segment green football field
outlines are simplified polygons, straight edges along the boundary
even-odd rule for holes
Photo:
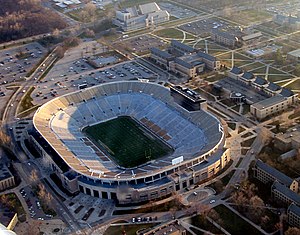
[[[120,166],[128,168],[137,166],[149,161],[169,154],[173,152],[171,148],[146,130],[139,124],[131,118],[126,116],[122,116],[93,126],[87,127],[83,130],[86,134],[96,145],[110,156]]]

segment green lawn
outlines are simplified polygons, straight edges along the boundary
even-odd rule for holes
[[[286,86],[288,88],[294,90],[300,90],[300,80],[295,80],[295,81]]]
[[[173,28],[166,28],[168,29],[164,29],[157,31],[155,31],[154,34],[160,37],[166,38],[170,38],[181,39],[183,38],[183,32],[177,29]]]
[[[169,154],[173,152],[171,148],[165,144],[136,122],[131,118],[127,116],[122,116],[109,121],[85,128],[84,131],[91,140],[112,157],[115,162],[121,166],[129,168],[140,165],[150,160],[158,158]]]
[[[261,234],[260,232],[253,227],[243,219],[229,209],[223,205],[220,205],[214,208],[217,213],[219,213],[220,217],[223,221],[223,226],[227,231],[233,235],[241,235],[239,234],[248,235],[252,235]]]

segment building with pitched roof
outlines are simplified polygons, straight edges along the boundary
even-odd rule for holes
[[[275,181],[272,186],[271,188],[271,192],[272,196],[275,200],[281,201],[283,203],[287,205],[291,205],[289,204],[294,203],[297,205],[300,205],[300,196],[295,192],[289,189],[289,188],[282,184],[277,181]]]
[[[15,179],[14,177],[6,165],[0,164],[0,191],[2,191],[6,189],[14,186],[15,184]]]
[[[298,206],[294,203],[293,203],[288,207],[287,211],[288,221],[288,223],[291,225],[296,227],[300,227],[300,207]]]
[[[182,55],[191,54],[197,52],[197,49],[194,48],[188,45],[182,43],[176,40],[171,40],[171,50],[173,54],[177,54],[176,53],[180,55],[180,56]]]
[[[205,68],[211,70],[218,70],[220,67],[220,61],[215,57],[206,53],[200,51],[194,48],[172,39],[170,47],[167,51],[163,51],[159,49],[155,48],[150,48],[151,54],[150,59],[159,65],[166,68],[170,71],[179,75],[190,78],[195,78],[199,77],[202,72],[203,72]]]
[[[222,45],[227,46],[231,48],[235,48],[238,44],[239,39],[236,35],[226,31],[224,31],[217,29],[213,29],[211,32],[211,39],[216,42]]]
[[[270,183],[274,183],[272,182],[276,181],[284,185],[291,190],[295,192],[298,192],[298,182],[295,180],[289,177],[276,169],[265,163],[260,160],[257,160],[255,165],[254,176],[256,178],[260,181],[265,184]]]
[[[251,104],[250,109],[251,114],[258,119],[262,119],[273,114],[283,111],[293,104],[297,101],[297,94],[286,88],[284,88],[272,82],[270,82],[263,78],[254,75],[253,73],[245,71],[237,67],[233,67],[228,73],[229,78],[237,80],[249,86],[254,88],[258,92],[264,93],[267,97],[267,98],[258,102],[252,103],[254,102],[248,102]]]

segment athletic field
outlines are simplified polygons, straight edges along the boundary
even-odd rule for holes
[[[90,139],[101,149],[107,154],[119,165],[126,168],[135,167],[149,161],[169,154],[173,152],[171,148],[156,137],[130,117],[126,116],[122,116],[102,123],[87,127],[83,130]]]

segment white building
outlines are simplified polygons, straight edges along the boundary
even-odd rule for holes
[[[125,31],[135,30],[139,29],[146,28],[157,25],[157,24],[168,21],[170,16],[168,12],[165,10],[161,10],[159,6],[154,2],[153,3],[149,3],[129,8],[124,9],[120,11],[116,11],[116,17],[113,21],[114,24],[120,27]]]

